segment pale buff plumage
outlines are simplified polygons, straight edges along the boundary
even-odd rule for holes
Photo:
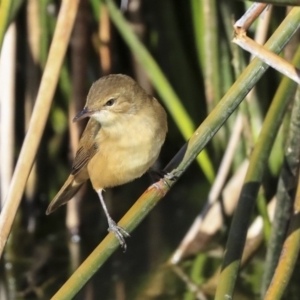
[[[86,180],[90,179],[93,187],[98,193],[109,223],[109,230],[114,232],[123,247],[126,247],[124,236],[129,235],[111,219],[105,206],[102,196],[102,190],[106,188],[121,185],[142,176],[153,164],[158,156],[167,132],[167,119],[165,111],[155,98],[149,95],[131,78],[125,75],[115,74],[101,78],[93,84],[89,92],[85,108],[75,117],[74,121],[87,117],[91,117],[81,137],[78,150],[75,157],[71,174],[48,208],[46,213],[49,214],[72,198]]]

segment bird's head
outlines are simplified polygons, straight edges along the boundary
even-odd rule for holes
[[[78,113],[73,120],[75,122],[87,117],[91,117],[98,121],[103,126],[108,126],[134,114],[143,106],[149,97],[145,91],[129,76],[118,74],[113,74],[101,78],[93,84],[88,94],[86,104],[83,110]]]

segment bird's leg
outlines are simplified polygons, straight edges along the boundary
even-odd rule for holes
[[[115,221],[113,220],[109,214],[108,210],[104,201],[102,193],[102,189],[98,191],[97,191],[100,201],[107,219],[108,223],[108,230],[109,232],[113,232],[117,238],[121,246],[124,250],[125,253],[127,246],[125,240],[125,238],[130,236],[128,232],[123,228],[117,225]]]

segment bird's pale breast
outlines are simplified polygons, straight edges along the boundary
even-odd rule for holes
[[[133,180],[141,176],[153,165],[159,154],[162,145],[164,141],[166,132],[165,128],[160,128],[159,124],[145,112],[145,114],[130,115],[128,119],[124,118],[118,124],[114,124],[113,128],[101,128],[97,137],[99,144],[99,150],[90,161],[88,165],[88,171],[93,187],[97,190],[103,188],[117,186]]]

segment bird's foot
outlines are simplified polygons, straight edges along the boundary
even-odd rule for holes
[[[127,247],[125,240],[125,238],[130,237],[130,235],[125,229],[120,226],[118,226],[114,220],[110,219],[108,220],[108,224],[109,226],[108,231],[114,233],[118,240],[120,244],[120,245],[124,252],[126,251]]]
[[[153,181],[157,181],[162,179],[165,184],[169,187],[171,186],[167,183],[167,180],[169,180],[173,182],[176,181],[181,176],[182,172],[183,171],[176,171],[170,172],[170,173],[164,170],[157,170],[149,169],[148,172]],[[155,183],[154,184],[155,186]]]
[[[176,171],[174,172],[167,173],[166,171],[162,179],[165,185],[166,185],[170,188],[171,187],[169,183],[167,182],[169,181],[174,182],[172,183],[176,182],[182,173],[182,171]]]
[[[164,178],[169,180],[172,181],[177,181],[180,176],[181,176],[183,172],[179,170],[174,171],[169,173],[165,172]]]

